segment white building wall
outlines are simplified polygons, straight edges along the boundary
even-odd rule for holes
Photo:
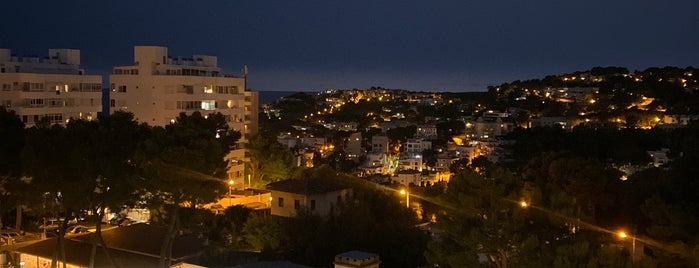
[[[423,167],[423,163],[421,158],[403,158],[399,160],[400,162],[400,166],[399,166],[401,170],[413,170],[422,171]]]
[[[403,173],[401,172],[392,177],[392,180],[397,182],[402,185],[406,185],[407,186],[411,184],[415,185],[419,185],[421,180],[422,180],[422,176],[421,173],[417,172],[409,172]]]
[[[188,59],[167,57],[167,47],[143,46],[135,46],[134,51],[135,65],[115,67],[113,74],[109,76],[111,90],[110,111],[120,110],[132,112],[137,120],[155,126],[164,126],[172,123],[181,112],[189,114],[195,111],[199,111],[204,115],[215,113],[220,113],[227,117],[228,123],[231,129],[239,131],[243,134],[243,143],[249,135],[257,132],[257,120],[258,98],[257,92],[244,91],[245,79],[237,77],[223,75],[220,68],[216,66],[216,57],[211,56],[195,55]]]
[[[325,216],[329,214],[332,208],[337,206],[339,202],[343,202],[349,198],[351,194],[351,189],[347,189],[317,194],[306,195],[272,190],[271,193],[271,215],[286,217],[295,217],[300,210],[306,210],[311,213]],[[315,201],[315,207],[312,209],[312,202]],[[296,204],[297,200],[299,205],[297,208]]]
[[[0,49],[0,106],[10,110],[14,110],[27,127],[31,127],[44,118],[55,124],[65,124],[70,118],[93,120],[102,109],[102,78],[98,75],[83,75],[83,71],[79,67],[79,50],[63,49],[49,49],[50,58],[43,60],[36,58],[21,58],[13,57],[9,49]]]
[[[421,139],[407,139],[405,147],[404,145],[405,151],[406,152],[410,152],[419,153],[425,150],[429,150],[432,149],[432,145],[431,141],[429,141]]]

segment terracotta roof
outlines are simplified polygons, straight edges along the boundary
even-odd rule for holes
[[[308,195],[331,192],[351,188],[344,184],[334,180],[326,179],[305,179],[301,180],[293,179],[289,179],[268,184],[266,189],[276,191]]]

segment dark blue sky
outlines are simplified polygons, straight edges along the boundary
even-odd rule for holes
[[[501,1],[463,0],[424,1],[404,0],[278,0],[169,0],[73,1],[23,0],[3,3],[3,19],[0,23],[0,47],[12,49],[17,55],[32,54],[45,55],[48,48],[73,48],[82,50],[82,63],[88,74],[108,74],[113,66],[132,64],[133,45],[160,45],[169,47],[170,56],[189,56],[193,54],[215,55],[226,73],[239,73],[244,63],[250,67],[249,87],[258,90],[293,91],[312,91],[330,88],[366,88],[371,86],[437,91],[483,91],[487,86],[518,79],[529,79],[587,69],[596,66],[622,66],[633,70],[666,65],[699,67],[699,0],[599,0],[577,1],[545,0],[505,0]]]

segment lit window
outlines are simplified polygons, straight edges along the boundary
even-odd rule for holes
[[[206,110],[215,110],[216,108],[216,102],[213,100],[205,100],[201,102],[201,109]]]

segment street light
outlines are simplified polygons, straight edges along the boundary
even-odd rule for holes
[[[409,191],[404,189],[403,188],[400,192],[401,195],[405,195],[406,197],[406,207],[409,208]]]
[[[632,248],[631,252],[632,262],[635,262],[635,245],[636,237],[634,236],[630,236],[626,233],[623,231],[619,231],[617,235],[618,235],[620,239],[625,239],[629,237],[632,239]]]
[[[530,205],[525,201],[522,201],[518,204],[521,206],[519,207],[526,208]]]

